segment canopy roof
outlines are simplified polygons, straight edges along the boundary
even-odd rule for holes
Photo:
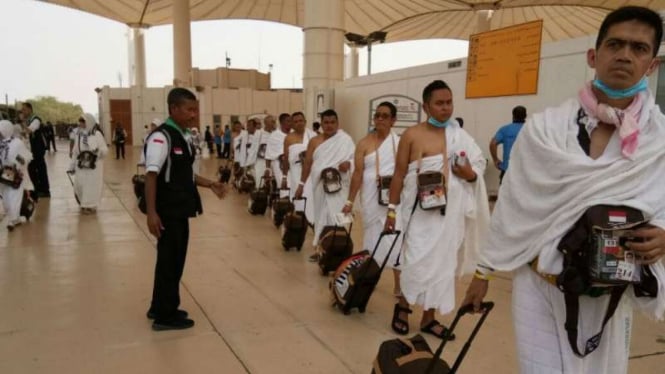
[[[543,41],[547,42],[583,36],[596,33],[601,21],[609,11],[628,4],[646,6],[656,10],[665,9],[665,0],[606,0],[570,1],[534,0],[491,0],[344,0],[346,13],[345,25],[347,32],[365,35],[375,31],[388,31],[386,41],[397,41],[436,38],[468,40],[469,36],[476,32],[477,10],[492,10],[491,30],[540,19],[544,20]],[[272,21],[302,27],[304,22],[304,0],[190,0],[190,13],[192,21],[232,19],[246,19]],[[172,0],[37,0],[60,5],[94,14],[130,25],[142,25],[151,26],[172,24]]]

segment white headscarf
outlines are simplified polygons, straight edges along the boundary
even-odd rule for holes
[[[96,121],[93,115],[89,113],[86,113],[81,116],[85,121],[85,130],[88,134],[92,134],[94,129],[96,125]]]
[[[4,139],[6,140],[10,138],[14,135],[14,126],[11,121],[5,120],[0,120],[0,136]]]

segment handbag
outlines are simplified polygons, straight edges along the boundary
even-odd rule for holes
[[[339,192],[342,188],[342,179],[341,174],[338,169],[333,167],[329,167],[322,170],[321,174],[321,178],[323,182],[323,188],[326,193],[331,194]]]
[[[378,201],[379,205],[383,206],[387,206],[389,203],[389,193],[390,185],[392,181],[392,175],[388,176],[384,176],[380,175],[380,169],[379,150],[380,144],[377,144],[375,154],[376,161],[375,162],[376,176],[378,192]],[[396,156],[395,138],[391,132],[390,136],[392,141],[393,155]]]
[[[98,156],[94,153],[91,151],[80,151],[80,152],[77,158],[78,162],[78,167],[81,169],[95,169],[96,167],[96,163]]]
[[[417,175],[417,198],[421,209],[428,210],[440,209],[443,214],[447,201],[446,197],[447,195],[448,161],[446,141],[445,132],[444,134],[443,166],[441,171],[429,171],[421,173],[420,171],[422,163],[422,151],[420,154],[416,171]]]
[[[7,166],[3,166],[0,175],[0,183],[11,187],[15,189],[19,188],[23,180],[23,176],[16,166],[9,166],[5,165]]]

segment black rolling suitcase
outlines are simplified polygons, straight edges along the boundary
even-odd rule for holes
[[[479,319],[451,368],[440,356],[448,340],[443,338],[437,350],[434,354],[424,338],[419,334],[409,339],[396,339],[384,341],[381,345],[373,366],[372,374],[452,374],[457,372],[474,339],[489,313],[494,306],[494,302],[485,302],[481,304],[482,313]],[[449,334],[452,334],[460,318],[464,315],[473,311],[473,305],[467,305],[459,309],[450,327]]]
[[[367,305],[394,248],[401,233],[399,230],[394,232],[382,232],[370,256],[367,251],[363,251],[345,260],[337,269],[329,285],[333,306],[336,306],[346,315],[350,314],[351,309],[357,308],[360,313],[364,313]],[[394,235],[392,244],[385,258],[380,266],[375,259],[376,253],[384,237]]]
[[[347,259],[353,252],[353,242],[351,238],[351,232],[352,224],[350,224],[348,231],[342,226],[328,226],[324,227],[320,235],[318,243],[318,249],[319,257],[318,264],[322,275],[327,275],[331,271],[335,271],[345,259]]]
[[[272,201],[273,221],[275,227],[281,226],[285,217],[287,213],[293,210],[293,204],[290,199],[289,195],[291,190],[287,189],[280,189],[276,198]]]
[[[307,200],[305,197],[300,199],[294,199],[292,206],[292,211],[288,213],[284,216],[283,226],[282,245],[285,251],[295,248],[299,251],[301,250],[304,242],[308,226],[305,214]],[[295,208],[295,202],[301,200],[303,201],[302,211]]]
[[[220,166],[218,170],[219,177],[219,181],[222,183],[229,183],[230,180],[232,175],[232,171],[230,167],[229,167],[227,163],[224,163],[224,165]]]
[[[259,186],[259,188],[251,192],[249,197],[248,208],[249,213],[253,215],[264,215],[267,209],[268,203],[269,192],[267,191],[268,187],[265,181],[265,177],[262,177]]]
[[[29,221],[33,214],[35,209],[35,203],[31,197],[29,191],[25,190],[22,198],[20,210],[20,216],[25,217],[27,222],[28,221]]]

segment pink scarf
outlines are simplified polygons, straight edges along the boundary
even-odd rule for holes
[[[603,123],[615,125],[619,130],[619,134],[621,141],[621,150],[624,157],[629,158],[636,150],[638,146],[638,137],[640,130],[638,125],[644,101],[643,94],[638,94],[627,108],[623,110],[615,108],[603,103],[599,103],[591,88],[591,83],[587,83],[579,92],[579,99],[582,106],[586,113],[592,118]]]

